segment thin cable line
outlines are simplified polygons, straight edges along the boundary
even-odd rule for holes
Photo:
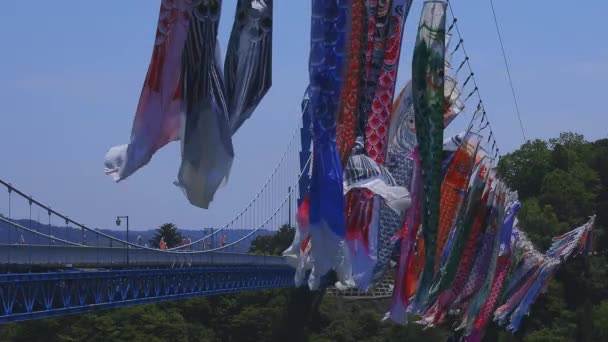
[[[502,38],[494,6],[493,0],[489,0],[497,33],[504,61],[505,66],[507,73],[512,94],[514,103],[522,134],[525,143],[527,141],[521,117],[519,106],[516,95],[508,62],[506,55]]]
[[[471,60],[467,52],[463,38],[459,26],[458,21],[456,21],[454,26],[460,40],[460,46],[462,50],[465,57],[465,61],[470,73],[468,78],[472,81],[474,86],[477,90],[475,91],[480,101],[481,106],[482,110],[482,118],[485,117],[487,122],[487,126],[491,133],[493,132],[492,126],[489,119],[485,108],[485,104],[482,99],[481,93],[471,65]],[[451,1],[448,1],[448,5],[452,18],[456,18]],[[495,139],[492,138],[496,147],[498,145]],[[470,121],[474,121],[474,116]],[[499,150],[499,148],[496,149]]]

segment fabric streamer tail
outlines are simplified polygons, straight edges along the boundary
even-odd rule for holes
[[[303,286],[306,274],[313,267],[313,262],[310,256],[311,244],[311,238],[309,230],[309,205],[310,197],[308,193],[299,207],[296,215],[297,225],[294,239],[291,246],[283,252],[283,255],[291,266],[296,269],[294,280],[296,286]]]
[[[188,0],[162,0],[152,56],[135,115],[131,133],[131,140],[129,144],[111,147],[104,157],[105,173],[117,182],[125,179],[149,162],[155,153],[168,143],[179,139],[181,95],[181,71],[182,67],[181,58],[186,39],[191,11]]]
[[[399,213],[403,213],[410,203],[408,190],[404,186],[399,186],[388,170],[383,166],[378,164],[363,153],[364,149],[362,139],[358,138],[354,149],[344,170],[344,190],[346,198],[346,209],[347,225],[346,238],[348,242],[349,252],[353,262],[353,277],[361,289],[372,273],[373,262],[378,260],[374,258],[377,254],[377,242],[370,241],[375,237],[370,231],[371,223],[379,214],[380,206],[376,204],[376,200],[382,199],[383,203],[393,211]],[[387,260],[389,255],[393,251],[387,251]],[[374,196],[379,196],[375,200]]]
[[[475,342],[481,341],[486,326],[497,304],[504,284],[505,278],[509,270],[511,253],[510,239],[515,217],[520,208],[520,204],[517,200],[510,208],[501,233],[500,247],[497,270],[492,283],[488,299],[483,305],[478,316],[473,324],[473,328],[470,334],[465,340]]]
[[[556,272],[558,267],[572,255],[580,253],[580,245],[585,244],[585,238],[593,228],[596,216],[592,216],[587,223],[559,237],[555,238],[551,248],[542,256],[537,252],[524,234],[520,234],[515,246],[513,254],[522,253],[528,257],[519,267],[522,271],[517,270],[516,273],[526,274],[519,279],[512,278],[508,284],[509,294],[504,300],[504,304],[494,311],[494,319],[501,325],[507,325],[508,330],[515,333],[519,328],[523,316],[527,314],[530,306],[537,297],[542,289],[546,286],[549,279]],[[518,284],[518,290],[513,290],[514,284]]]
[[[463,234],[466,238],[466,243],[462,250],[459,262],[450,286],[443,290],[434,304],[432,308],[427,311],[423,319],[424,323],[431,326],[440,323],[445,317],[448,309],[450,305],[462,291],[467,280],[476,255],[476,249],[486,216],[486,208],[485,204],[488,198],[491,181],[487,176],[487,165],[480,165],[480,170],[476,177],[483,177],[485,182],[485,188],[482,195],[480,209],[475,214],[475,219],[470,229],[469,234]],[[450,270],[450,262],[454,259],[450,258],[446,266],[446,271]],[[439,279],[438,289],[442,289],[441,282],[442,279],[447,279],[448,276]],[[454,248],[451,253],[456,253]]]
[[[179,172],[177,185],[183,189],[191,204],[203,208],[208,208],[218,188],[227,182],[234,157],[232,142],[232,136],[237,130],[251,115],[271,85],[272,27],[272,0],[239,0],[237,4],[237,13],[228,46],[224,71],[221,70],[220,52],[217,31],[221,9],[221,1],[213,2],[200,2],[194,8],[183,57],[183,70],[184,77],[182,91],[184,98],[182,109],[182,161]]]
[[[182,161],[179,169],[177,185],[182,188],[191,204],[203,208],[208,208],[218,187],[227,181],[234,158],[224,84],[221,67],[219,44],[216,39],[221,6],[221,2],[213,4],[202,2],[193,9],[182,62],[183,70],[181,128]]]
[[[479,142],[479,136],[470,133],[465,139],[467,141],[458,148],[453,157],[443,181],[441,189],[440,212],[435,260],[435,266],[437,270],[441,264],[440,261],[441,253],[446,249],[446,245],[449,235],[460,216],[461,208],[464,202],[468,184],[473,170],[474,162],[474,158]],[[468,211],[471,216],[474,211]]]
[[[497,212],[494,205],[494,201],[497,181],[494,172],[490,170],[488,182],[492,185],[487,200],[483,224],[479,239],[477,243],[477,249],[471,269],[464,285],[457,295],[456,299],[450,304],[451,310],[462,310],[467,307],[470,300],[477,292],[485,279],[485,275],[488,271],[495,234],[491,225],[492,219]]]
[[[303,127],[301,129],[301,142],[302,150],[300,153],[300,164],[302,175],[301,173],[298,186],[301,200],[296,213],[296,231],[291,244],[283,253],[283,255],[289,264],[296,269],[295,282],[297,286],[302,286],[305,274],[310,269],[306,267],[312,263],[308,253],[304,253],[305,249],[309,251],[310,234],[308,229],[309,221],[309,207],[310,195],[308,191],[312,158],[308,152],[311,151],[310,112],[310,88],[308,85],[301,103]],[[306,248],[301,248],[306,242]]]
[[[489,299],[492,284],[495,277],[498,265],[498,258],[500,250],[500,244],[502,233],[507,228],[508,222],[505,218],[506,211],[505,208],[510,208],[513,202],[507,194],[507,190],[505,184],[498,180],[494,206],[496,214],[492,215],[492,219],[490,227],[494,233],[493,240],[491,244],[491,250],[488,270],[484,275],[484,279],[478,291],[468,304],[466,312],[461,324],[461,327],[465,328],[465,335],[469,335],[473,328],[473,324],[479,315],[483,306]]]
[[[227,53],[224,68],[224,78],[226,82],[226,93],[231,131],[233,135],[250,116],[272,85],[272,56],[273,0],[238,0],[236,10],[235,19],[227,49]]]
[[[390,313],[391,320],[401,324],[406,324],[410,298],[413,294],[411,290],[415,275],[412,271],[416,239],[418,235],[418,229],[420,225],[421,208],[421,204],[420,200],[422,188],[421,181],[421,170],[417,147],[411,154],[414,166],[410,190],[411,190],[412,206],[409,208],[403,228],[400,233],[401,237],[401,248],[393,292],[393,296]]]
[[[458,217],[458,221],[454,222],[455,226],[453,230],[454,236],[454,240],[449,249],[445,248],[447,254],[445,263],[440,267],[430,291],[430,298],[435,298],[453,282],[456,271],[462,259],[463,250],[475,221],[476,216],[482,205],[482,200],[483,192],[487,179],[487,168],[480,163],[473,173],[474,162],[474,157],[478,148],[478,139],[473,139],[473,141],[468,140],[458,152],[450,171],[444,182],[444,186],[449,188],[449,190],[466,192],[466,205],[464,205],[460,214],[454,213]],[[468,191],[464,189],[458,188],[457,179],[451,186],[449,181],[453,173],[458,173],[453,169],[459,169],[466,174],[460,176],[468,182],[471,177],[471,183]]]

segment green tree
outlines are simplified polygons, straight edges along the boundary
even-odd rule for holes
[[[552,206],[550,205],[541,205],[536,198],[530,198],[523,201],[521,210],[518,215],[518,220],[521,226],[528,236],[535,242],[537,247],[542,251],[548,249],[552,242],[552,237],[558,235],[562,232],[568,230],[568,226],[560,222]]]
[[[279,228],[278,233],[271,235],[262,235],[258,236],[251,242],[250,253],[258,254],[277,255],[281,255],[284,250],[288,248],[293,240],[295,233],[295,228],[285,224]]]
[[[525,199],[539,193],[545,176],[551,169],[551,151],[547,142],[538,139],[536,140],[527,142],[518,150],[503,157],[499,164],[499,172],[510,187],[517,190],[521,199]]]
[[[569,171],[565,171],[561,169],[556,169],[548,173],[544,179],[540,198],[542,203],[550,205],[554,208],[557,215],[560,221],[565,222],[572,226],[580,224],[588,220],[589,216],[593,214],[595,210],[595,206],[600,184],[598,176],[596,172],[586,164],[577,162],[572,165]]]
[[[160,248],[159,244],[162,236],[168,248],[172,248],[180,245],[182,241],[182,236],[177,227],[172,223],[164,223],[157,229],[155,234],[149,241],[152,247]]]
[[[608,341],[608,300],[601,303],[594,309],[593,314],[594,327],[595,329],[594,336],[597,341]]]
[[[597,173],[601,186],[597,199],[596,214],[596,230],[597,250],[608,250],[608,139],[603,139],[592,143],[593,147],[592,155],[590,164]]]
[[[522,200],[522,208],[518,216],[520,226],[528,235],[541,251],[545,250],[551,245],[551,238],[586,222],[591,214],[597,214],[594,234],[598,239],[596,247],[599,254],[586,258],[580,257],[570,260],[560,268],[544,293],[540,295],[531,309],[530,316],[524,320],[520,331],[517,335],[525,341],[576,341],[606,340],[602,330],[597,328],[604,323],[600,317],[608,300],[608,268],[604,254],[608,245],[606,230],[608,215],[608,139],[588,143],[581,134],[563,133],[559,137],[547,141],[537,140],[527,143],[501,160],[499,170],[510,187],[518,191]]]
[[[568,132],[564,132],[557,138],[549,139],[549,145],[552,151],[551,161],[552,160],[553,167],[565,170],[569,170],[571,166],[578,162],[586,162],[590,160],[593,148],[591,144],[585,140],[584,135]]]

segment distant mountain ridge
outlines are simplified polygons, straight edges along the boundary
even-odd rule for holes
[[[11,220],[20,225],[37,231],[44,234],[53,236],[60,239],[91,245],[98,245],[97,234],[71,226],[59,226],[44,224],[34,220],[24,219]],[[20,240],[22,235],[26,243],[37,244],[49,244],[48,238],[39,236],[13,227],[6,223],[0,221],[0,244],[12,244],[16,243]],[[242,238],[247,234],[251,233],[251,229],[225,229],[221,232],[216,234],[207,240],[207,248],[212,248],[219,247],[222,235],[226,236],[225,241],[229,243]],[[276,231],[265,229],[260,229],[254,233],[244,241],[238,244],[229,251],[233,252],[244,253],[249,251],[251,242],[258,236],[271,235]],[[137,242],[138,236],[141,237],[141,244],[149,244],[149,240],[154,236],[156,229],[151,229],[140,231],[129,231],[129,240],[132,244]],[[197,240],[209,235],[212,228],[205,228],[199,230],[179,229],[179,231],[185,239]],[[126,227],[121,230],[94,229],[98,231],[121,240],[126,240]],[[109,246],[109,240],[99,236],[100,244],[104,246]],[[219,228],[213,228],[215,232]],[[56,240],[54,244],[60,244]],[[201,249],[198,245],[195,249]]]

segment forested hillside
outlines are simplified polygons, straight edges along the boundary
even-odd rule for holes
[[[547,292],[538,298],[518,335],[526,341],[608,341],[608,265],[607,261],[608,241],[608,138],[588,143],[581,134],[563,133],[556,139],[530,141],[514,152],[504,157],[501,161],[499,169],[510,186],[519,192],[522,208],[518,216],[521,228],[527,233],[542,252],[551,244],[551,238],[586,222],[593,213],[597,215],[594,233],[594,255],[587,258],[581,257],[568,261],[549,284]]]

